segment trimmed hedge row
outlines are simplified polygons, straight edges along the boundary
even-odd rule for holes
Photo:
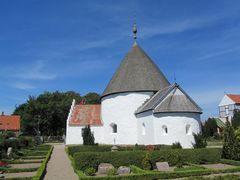
[[[105,180],[116,180],[114,179],[121,180],[134,180],[136,179],[141,180],[145,180],[164,179],[168,179],[186,177],[197,177],[205,175],[215,174],[226,173],[231,173],[238,172],[240,171],[240,167],[236,167],[238,168],[234,168],[222,170],[214,170],[206,169],[190,171],[185,171],[171,172],[167,172],[147,171],[143,170],[142,171],[136,170],[140,172],[137,172],[136,174],[132,174],[120,176],[91,176],[87,176],[83,174],[81,176],[81,173],[78,173],[79,177],[79,179],[90,180],[94,180],[98,179]],[[131,167],[132,171],[134,170]],[[191,178],[194,179],[196,178]]]
[[[117,152],[82,152],[73,154],[74,162],[75,166],[77,170],[84,170],[90,167],[96,168],[101,163],[110,163],[116,168],[120,166],[126,166],[135,165],[142,168],[142,161],[147,151],[121,151]],[[178,155],[179,157],[180,155],[183,162],[187,162],[196,164],[205,163],[215,163],[220,161],[221,155],[221,149],[213,148],[209,149],[203,148],[205,149],[173,149],[153,151],[150,153],[150,157],[152,165],[156,168],[155,166],[156,162],[167,161],[171,165],[177,164]]]
[[[53,150],[53,146],[52,145],[47,155],[46,156],[46,157],[39,168],[38,168],[36,176],[33,177],[32,180],[42,180],[46,172],[47,164],[51,156]]]
[[[75,153],[82,152],[110,152],[112,147],[112,145],[78,145],[76,146],[68,146],[68,151],[69,155],[73,156]],[[141,145],[136,145],[134,146],[118,146],[118,151],[128,151],[145,150],[152,149],[157,150],[168,149],[172,149],[172,145],[151,145],[147,146]]]
[[[225,159],[221,159],[220,162],[224,164],[227,164],[235,166],[240,166],[240,161],[233,160]]]

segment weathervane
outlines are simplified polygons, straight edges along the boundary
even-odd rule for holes
[[[134,39],[135,43],[136,42],[137,36],[136,37],[137,31],[137,27],[136,23],[134,23],[133,27]]]

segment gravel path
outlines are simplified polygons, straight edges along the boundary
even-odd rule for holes
[[[44,178],[44,180],[78,180],[78,176],[75,174],[70,162],[70,161],[65,151],[65,146],[62,144],[54,144],[54,147],[53,152],[49,161],[47,165],[47,172]]]

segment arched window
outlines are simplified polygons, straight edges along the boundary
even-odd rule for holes
[[[146,128],[145,123],[142,123],[142,135],[145,135],[146,133]]]
[[[113,123],[109,126],[111,126],[112,132],[113,133],[117,133],[117,124]]]
[[[188,123],[188,125],[186,125],[186,133],[187,135],[191,135],[191,127]]]
[[[168,129],[166,125],[163,125],[162,127],[163,131],[163,135],[167,135],[168,133]]]

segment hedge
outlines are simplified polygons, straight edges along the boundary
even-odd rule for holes
[[[110,152],[112,147],[112,145],[78,145],[76,146],[68,146],[68,151],[69,155],[73,156],[75,153],[82,152]],[[130,151],[143,150],[147,150],[149,148],[156,150],[169,149],[173,148],[172,147],[171,145],[148,145],[150,146],[138,145],[132,146],[128,145],[130,146],[118,146],[118,151]]]
[[[51,156],[53,150],[53,146],[52,146],[49,151],[46,157],[39,168],[38,167],[37,174],[31,179],[34,180],[42,180],[46,172],[47,164]]]
[[[221,159],[220,162],[222,163],[231,165],[236,166],[240,166],[240,161],[233,160],[225,159]]]
[[[85,152],[75,153],[73,157],[75,166],[77,170],[84,170],[87,168],[92,167],[96,168],[101,163],[110,163],[116,168],[120,166],[124,166],[135,165],[142,168],[142,161],[147,151],[120,151],[118,152]],[[205,149],[174,149],[153,151],[150,153],[150,157],[152,165],[156,168],[155,166],[156,162],[167,161],[171,165],[175,165],[177,162],[177,156],[181,156],[183,161],[186,162],[198,164],[203,163],[215,163],[220,161],[221,155],[221,149],[212,148],[210,149],[203,148]]]
[[[213,174],[228,173],[240,172],[240,167],[222,170],[216,170],[206,169],[190,171],[167,172],[149,171],[142,170],[139,168],[135,167],[135,171],[132,167],[131,165],[131,170],[136,174],[132,174],[120,176],[91,176],[87,176],[82,173],[78,173],[79,177],[79,179],[88,180],[94,180],[98,179],[103,180],[116,180],[114,179],[121,180],[134,180],[136,179],[141,180],[145,180],[164,179],[168,179],[186,177],[194,177],[198,178],[200,176]],[[137,170],[139,172],[134,172]],[[196,178],[191,178],[194,179]]]

